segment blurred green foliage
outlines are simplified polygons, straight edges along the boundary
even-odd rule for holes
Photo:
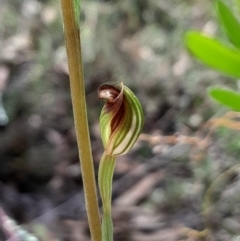
[[[235,46],[231,46],[222,43],[217,39],[210,37],[198,32],[188,32],[185,39],[187,47],[192,54],[198,59],[204,63],[222,72],[231,76],[239,78],[240,76],[240,34],[239,36],[240,28],[240,23],[225,3],[221,1],[217,1],[216,8],[217,6],[217,12],[222,26],[227,36],[231,42]],[[240,109],[240,96],[237,92],[217,87],[212,87],[208,92],[211,97],[222,104],[234,110],[239,111]]]

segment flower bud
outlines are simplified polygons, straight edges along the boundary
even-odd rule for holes
[[[101,135],[105,151],[109,155],[115,156],[122,155],[126,153],[132,148],[141,132],[143,126],[144,120],[142,107],[139,101],[132,91],[122,83],[108,83],[100,86],[98,92],[98,98],[106,101],[104,106],[101,112],[100,119],[100,123]]]

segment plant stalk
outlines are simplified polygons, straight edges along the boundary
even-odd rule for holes
[[[116,157],[109,155],[104,152],[101,159],[99,169],[98,180],[100,193],[102,200],[103,211],[102,226],[102,241],[113,241],[113,224],[111,216],[111,210],[112,188],[112,182],[115,165],[116,161]]]
[[[87,116],[85,93],[84,79],[82,63],[80,32],[79,26],[75,18],[74,5],[74,0],[61,0],[64,26],[64,32],[67,52],[70,81],[70,85],[74,119],[79,153],[83,182],[88,220],[92,241],[101,241],[101,227],[98,204],[96,191],[96,187],[92,154],[90,142],[88,123]]]

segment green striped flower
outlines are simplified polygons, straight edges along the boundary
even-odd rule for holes
[[[122,83],[108,83],[100,86],[98,92],[99,98],[105,100],[106,102],[102,110],[100,117],[100,123],[101,135],[105,151],[102,156],[99,167],[98,182],[103,207],[102,226],[102,241],[113,241],[113,225],[111,215],[111,205],[112,185],[112,181],[116,159],[116,156],[125,154],[131,149],[141,132],[143,125],[143,111],[140,103],[131,90]]]
[[[140,134],[143,126],[143,112],[142,107],[139,101],[132,91],[122,83],[108,83],[100,86],[98,92],[99,99],[102,99],[106,101],[101,113],[100,118],[100,123],[101,135],[106,154],[113,156],[122,155],[128,152],[132,148]]]

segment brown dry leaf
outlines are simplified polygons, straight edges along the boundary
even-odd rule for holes
[[[240,117],[240,113],[232,111],[229,112],[228,112],[221,117],[219,118],[214,118],[208,121],[206,124],[206,125],[210,127],[208,128],[215,129],[222,126],[222,127],[226,127],[230,129],[236,130],[240,130],[240,122],[237,120],[233,120]]]

